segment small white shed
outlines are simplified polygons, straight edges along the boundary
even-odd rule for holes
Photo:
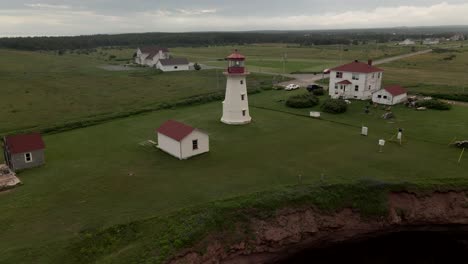
[[[208,152],[209,152],[209,136],[204,132],[185,124],[173,120],[169,120],[159,127],[157,131],[158,141],[158,148],[171,155],[181,160],[185,159]]]
[[[396,85],[392,86],[390,86],[373,93],[372,100],[374,103],[386,105],[395,105],[403,102],[407,100],[407,91],[403,87]]]
[[[173,58],[169,59],[162,59],[157,62],[156,67],[164,72],[182,71],[186,71],[190,70],[189,61],[185,58]]]

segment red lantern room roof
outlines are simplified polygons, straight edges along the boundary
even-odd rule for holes
[[[232,60],[245,60],[246,57],[238,52],[237,48],[231,55],[230,55],[225,59]]]

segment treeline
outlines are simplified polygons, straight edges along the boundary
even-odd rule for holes
[[[64,50],[87,49],[110,46],[123,46],[134,47],[144,45],[158,45],[168,47],[188,47],[231,45],[239,45],[257,43],[293,43],[306,46],[315,45],[352,44],[371,42],[375,42],[382,43],[392,41],[400,41],[406,38],[412,38],[419,39],[427,37],[448,37],[459,31],[446,29],[446,32],[440,32],[440,28],[432,33],[427,28],[422,31],[403,29],[385,29],[379,30],[375,29],[369,30],[341,30],[319,31],[292,31],[234,32],[209,32],[187,33],[142,33],[107,35],[98,35],[63,37],[26,37],[0,38],[0,48],[4,48],[24,50]]]

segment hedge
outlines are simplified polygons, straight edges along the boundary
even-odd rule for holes
[[[347,104],[344,100],[340,99],[328,99],[321,107],[324,112],[329,113],[337,114],[339,113],[343,113],[347,111]]]
[[[426,100],[418,101],[416,104],[417,107],[425,107],[429,109],[442,110],[450,110],[452,106],[449,104],[445,102],[436,99],[432,99],[430,100]]]
[[[317,97],[312,94],[308,93],[309,94],[303,94],[291,96],[286,102],[286,106],[293,108],[307,108],[312,107],[318,105],[319,101]]]

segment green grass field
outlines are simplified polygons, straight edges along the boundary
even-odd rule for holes
[[[365,102],[352,102],[347,113],[339,115],[324,114],[322,120],[310,119],[309,110],[318,110],[320,106],[301,110],[288,108],[283,104],[287,97],[305,90],[289,92],[271,90],[249,96],[254,123],[246,126],[228,126],[221,123],[221,102],[161,110],[114,120],[98,125],[45,136],[47,164],[41,168],[25,171],[18,174],[25,185],[1,194],[0,212],[0,263],[131,263],[137,260],[152,262],[151,254],[160,247],[153,242],[168,239],[159,235],[167,231],[161,219],[173,213],[181,219],[191,221],[189,211],[179,211],[194,206],[205,208],[211,201],[247,195],[252,200],[256,200],[255,192],[279,190],[277,200],[284,195],[295,197],[295,190],[283,193],[285,186],[295,186],[300,174],[304,183],[312,188],[301,191],[314,193],[312,187],[331,184],[347,184],[358,186],[363,181],[390,184],[411,184],[434,187],[430,184],[440,182],[454,185],[467,179],[468,155],[458,165],[460,150],[447,146],[454,138],[466,139],[468,107],[456,106],[450,111],[415,111],[399,106],[392,108],[397,118],[389,121],[380,118],[384,111],[372,108],[369,115],[364,114]],[[23,128],[52,126],[59,123],[132,110],[185,98],[191,96],[224,90],[224,79],[216,77],[216,71],[191,72],[155,75],[147,69],[127,72],[114,72],[98,69],[99,65],[108,64],[107,55],[85,55],[69,54],[61,56],[45,53],[0,51],[7,62],[0,65],[0,88],[7,106],[0,109],[0,133]],[[180,161],[152,147],[139,145],[144,141],[155,138],[155,129],[167,119],[175,119],[195,126],[209,133],[211,142],[210,153],[185,161]],[[387,81],[409,85],[419,83],[433,87],[464,74],[461,68],[468,60],[464,51],[444,67],[452,77],[442,76],[434,64],[448,54],[431,54],[385,65]],[[303,70],[315,62],[340,53],[338,47],[289,48],[268,45],[241,48],[249,57],[258,54],[272,59],[287,48],[289,59],[307,62],[297,68]],[[112,241],[120,235],[104,233],[93,237],[94,231],[134,222],[146,222],[135,243],[116,241],[108,252],[93,244],[104,238]],[[234,47],[215,47],[211,56],[206,49],[173,49],[178,54],[185,54],[210,60],[225,56]],[[388,141],[383,153],[378,153],[378,139],[390,139],[399,128],[404,128],[405,139],[403,146]],[[332,192],[323,191],[311,200],[327,204],[344,198]],[[258,87],[271,82],[273,76],[251,75],[248,80],[249,86]],[[411,63],[413,70],[434,79],[413,81],[411,75],[397,74]],[[105,50],[121,59],[129,50]],[[370,127],[369,138],[359,135],[362,124]],[[273,59],[272,64],[262,59],[267,67],[278,70],[278,60]],[[243,206],[237,198],[226,203],[235,208]],[[75,246],[81,242],[85,244],[83,251]],[[355,56],[365,51],[349,51]],[[401,52],[391,47],[392,55]],[[381,52],[375,57],[386,55]]]
[[[380,111],[367,115],[362,114],[362,102],[352,104],[349,113],[341,115],[325,115],[323,120],[316,120],[303,116],[309,113],[305,110],[290,110],[277,101],[287,98],[290,94],[284,91],[270,91],[251,96],[253,123],[247,126],[228,126],[220,123],[221,103],[216,102],[199,106],[160,111],[45,137],[47,148],[47,165],[41,168],[27,171],[19,174],[25,185],[2,195],[0,223],[4,228],[0,230],[0,263],[27,263],[35,259],[34,263],[54,263],[56,257],[64,253],[68,244],[82,231],[98,229],[141,219],[164,215],[177,209],[216,200],[298,183],[298,175],[302,175],[304,184],[319,184],[322,178],[328,183],[351,183],[365,179],[390,183],[412,182],[416,183],[442,179],[464,179],[468,163],[467,156],[459,166],[457,160],[460,151],[447,146],[454,136],[463,136],[468,128],[468,123],[461,121],[468,113],[468,108],[458,107],[446,112],[427,111],[417,112],[399,107],[395,109],[397,116],[395,123],[379,119]],[[211,140],[211,153],[186,161],[180,161],[154,148],[139,146],[140,142],[155,138],[154,129],[167,119],[175,119],[191,124],[208,132]],[[398,127],[404,127],[408,137],[404,146],[389,142],[383,153],[378,153],[377,139],[389,139]],[[371,133],[369,137],[359,136],[361,123],[369,125]],[[19,252],[30,252],[25,255]]]
[[[11,131],[25,129],[38,129],[68,122],[97,118],[101,116],[114,115],[123,112],[129,112],[144,108],[150,108],[162,103],[167,103],[196,95],[224,91],[225,79],[221,72],[217,72],[213,70],[157,74],[151,69],[137,69],[133,71],[108,71],[98,67],[110,63],[94,55],[83,55],[69,54],[60,56],[49,53],[25,52],[0,50],[2,61],[0,65],[0,90],[3,102],[0,111],[0,135]],[[252,75],[249,80],[251,88],[259,87],[261,83],[271,84],[273,76]]]

